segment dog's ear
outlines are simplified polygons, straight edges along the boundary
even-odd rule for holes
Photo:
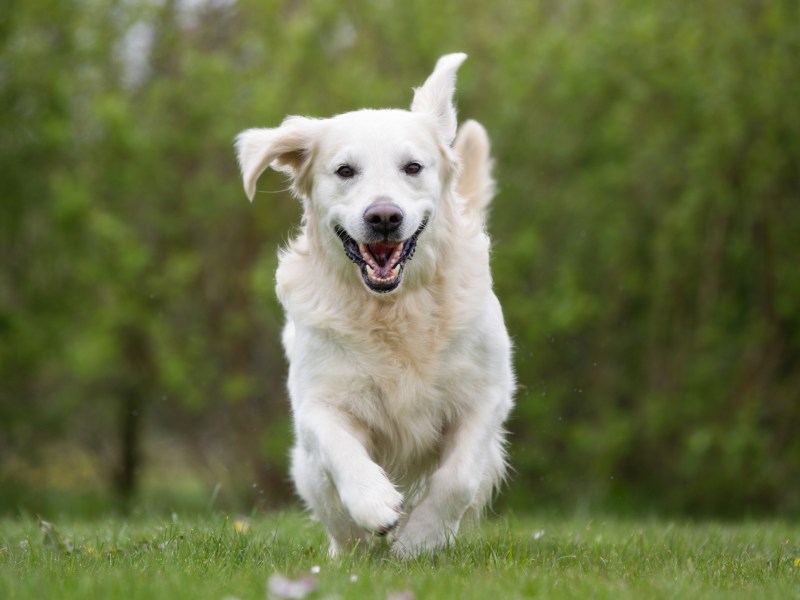
[[[247,197],[252,201],[256,191],[256,183],[261,174],[269,167],[292,175],[294,191],[302,193],[304,176],[313,150],[313,139],[319,121],[303,117],[289,117],[277,128],[258,128],[245,130],[236,137],[235,144],[239,164]]]
[[[456,135],[457,123],[456,111],[453,101],[455,88],[456,72],[468,55],[461,53],[453,53],[441,57],[438,61],[434,70],[421,87],[416,89],[411,108],[412,112],[425,112],[433,114],[437,121],[442,139],[450,147]]]

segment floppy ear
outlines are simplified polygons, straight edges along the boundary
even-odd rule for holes
[[[239,164],[247,197],[252,201],[256,191],[256,183],[260,175],[269,167],[291,174],[296,192],[301,190],[301,180],[312,153],[314,134],[318,121],[303,117],[289,117],[277,128],[258,128],[245,130],[236,137],[235,144]]]
[[[416,89],[411,108],[412,112],[425,112],[433,114],[437,121],[442,140],[450,147],[455,137],[457,125],[456,111],[453,100],[455,88],[456,72],[468,55],[462,53],[453,53],[441,57],[438,61],[434,70],[421,87]]]

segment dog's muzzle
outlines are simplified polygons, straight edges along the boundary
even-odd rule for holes
[[[359,267],[364,282],[370,290],[380,293],[391,292],[399,286],[402,280],[405,263],[413,257],[418,238],[427,225],[426,218],[413,235],[405,240],[399,242],[388,240],[367,243],[355,241],[340,225],[335,227],[336,234],[342,241],[346,256]]]

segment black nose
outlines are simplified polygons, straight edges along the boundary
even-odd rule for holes
[[[375,233],[385,238],[399,229],[403,221],[404,214],[401,208],[392,202],[378,201],[370,205],[366,210],[363,216],[365,222],[370,229]]]

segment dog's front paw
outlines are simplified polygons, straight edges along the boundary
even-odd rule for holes
[[[351,517],[356,524],[365,530],[380,536],[384,536],[396,528],[402,515],[403,496],[398,492],[385,475],[381,472],[379,477],[374,478],[370,483],[363,482],[344,493],[344,490],[340,490],[340,496]]]
[[[435,532],[427,536],[423,535],[419,536],[408,535],[404,530],[392,544],[391,549],[392,553],[398,558],[403,560],[416,557],[421,555],[434,553],[442,548],[447,546],[452,540],[452,536],[448,536],[441,532]]]
[[[423,505],[412,512],[402,530],[392,545],[392,551],[395,556],[402,559],[410,558],[422,554],[435,552],[453,542],[459,527],[459,521],[446,518],[438,513],[429,510]]]

